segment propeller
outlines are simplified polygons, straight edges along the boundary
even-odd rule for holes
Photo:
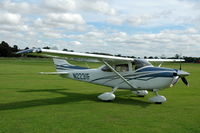
[[[178,55],[179,60],[180,58],[180,64],[179,62],[180,66],[178,71],[177,69],[176,72],[174,74],[174,78],[171,85],[172,87],[175,83],[176,85],[176,81],[177,83],[180,78],[181,78],[182,82],[187,86],[189,86],[189,84],[186,78],[185,77],[190,75],[191,74],[187,72],[182,70],[182,66],[181,62],[182,60],[181,59],[181,55],[182,54]]]
[[[180,62],[180,67],[177,74],[181,79],[186,86],[189,86],[189,84],[186,78],[184,77],[187,76],[189,75],[189,73],[182,70],[181,60]]]
[[[180,65],[179,70],[180,70],[178,76],[179,74],[179,76],[183,82],[186,86],[189,86],[189,84],[186,78],[184,77],[189,75],[190,74],[184,71],[182,71],[181,55],[183,54],[179,54],[180,61]]]
[[[186,79],[185,77],[181,77],[181,78],[183,82],[186,86],[189,86],[189,84]]]
[[[190,75],[191,74],[182,70],[177,70],[176,74],[175,72],[174,74],[174,78],[172,82],[172,86],[173,85],[181,78],[182,82],[187,86],[189,86],[189,84],[186,78],[185,77]]]

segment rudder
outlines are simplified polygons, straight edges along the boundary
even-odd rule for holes
[[[61,72],[65,71],[66,72],[72,70],[89,69],[87,68],[73,65],[69,63],[65,60],[63,59],[53,58],[53,61],[55,65],[56,69],[57,72]]]

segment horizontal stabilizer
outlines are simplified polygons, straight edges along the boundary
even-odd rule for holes
[[[38,74],[49,75],[66,75],[70,73],[66,72],[41,72]]]

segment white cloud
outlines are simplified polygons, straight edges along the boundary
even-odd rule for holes
[[[131,25],[135,27],[142,26],[152,27],[170,25],[182,25],[191,23],[191,21],[198,16],[199,12],[194,9],[194,5],[198,2],[189,1],[171,0],[166,1],[152,0],[143,0],[137,1],[128,0],[124,1],[121,1],[113,2],[112,7],[118,9],[118,11],[116,15],[118,18],[121,16],[122,22],[127,22]],[[116,24],[114,22],[114,20],[112,24]]]
[[[32,8],[36,6],[32,5],[32,7],[29,3],[25,2],[21,2],[15,3],[17,2],[13,2],[10,0],[5,0],[1,2],[0,3],[0,7],[3,9],[13,13],[27,13],[31,12],[31,9],[34,9]]]
[[[123,18],[122,18],[118,16],[112,16],[114,17],[109,17],[107,20],[108,23],[116,25],[120,25],[124,22]]]
[[[127,20],[128,23],[133,26],[138,26],[146,24],[152,19],[152,16],[148,15],[145,15],[141,16],[130,16]]]
[[[26,25],[15,25],[17,26],[13,25],[0,25],[0,30],[2,30],[10,32],[17,32],[28,31],[29,27]]]
[[[81,15],[80,14],[68,13],[61,13],[59,14],[53,13],[47,15],[47,20],[52,22],[52,23],[56,22],[54,23],[63,23],[78,24],[84,24],[85,22]]]
[[[104,0],[77,0],[77,6],[78,6],[80,10],[91,12],[95,12],[93,11],[101,13],[108,15],[114,15],[116,14],[116,10],[109,5],[108,1]]]
[[[86,34],[74,35],[69,35],[68,38],[77,40],[82,41],[88,44],[97,44],[98,42],[98,45],[100,41],[101,43],[105,42],[103,40],[105,37],[105,33],[100,31],[90,31],[88,32],[84,33]]]
[[[56,32],[57,31],[53,32],[51,31],[49,32],[44,32],[43,35],[48,38],[57,39],[65,37],[61,34]]]
[[[113,43],[119,43],[117,44],[123,43],[127,41],[129,37],[128,37],[127,33],[123,32],[118,32],[116,33],[112,33],[107,37],[106,41]]]
[[[48,8],[54,12],[60,12],[71,11],[75,9],[76,8],[76,4],[74,0],[43,0],[43,2],[44,6]]]
[[[67,44],[72,45],[78,46],[82,45],[81,42],[77,41],[72,41]]]
[[[2,24],[11,25],[9,24],[14,25],[19,24],[21,21],[21,15],[17,14],[9,13],[0,13],[0,19],[1,17],[0,22],[0,24]]]
[[[194,28],[189,27],[189,28],[182,30],[172,30],[166,29],[168,30],[163,30],[162,33],[171,34],[194,34],[198,33],[198,30]]]
[[[0,30],[2,34],[4,32],[5,35],[10,35],[10,37],[12,33],[16,34],[16,37],[18,33],[16,32],[24,32],[28,31],[29,28],[28,25],[24,24],[23,20],[20,14],[8,13],[7,11],[6,13],[2,12],[2,14],[0,11]]]
[[[47,14],[44,18],[40,18],[36,19],[34,23],[36,28],[39,28],[39,30],[43,30],[45,31],[49,29],[50,28],[59,28],[65,30],[63,29],[71,30],[75,30],[82,31],[86,29],[87,28],[87,24],[86,26],[85,21],[80,14],[70,13],[49,13],[51,14]]]
[[[107,15],[114,15],[116,14],[116,10],[110,6],[110,4],[105,0],[43,0],[43,5],[48,9],[43,9],[43,11],[50,12],[58,12],[62,13],[70,11],[82,11],[94,13],[93,12],[101,13]]]
[[[115,54],[142,56],[147,55],[158,56],[164,54],[168,56],[172,56],[182,50],[183,55],[194,56],[199,56],[200,46],[200,21],[199,2],[186,0],[169,0],[165,1],[155,0],[146,0],[134,1],[130,0],[120,1],[96,0],[49,0],[35,1],[4,0],[0,2],[0,40],[4,40],[12,43],[17,44],[21,47],[28,46],[30,47],[57,46],[62,49],[63,48],[72,49],[76,51],[105,52]]]

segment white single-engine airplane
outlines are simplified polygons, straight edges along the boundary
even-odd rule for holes
[[[48,54],[54,57],[60,55],[68,57],[89,58],[96,59],[105,64],[100,67],[95,69],[91,69],[83,67],[73,65],[69,64],[66,60],[63,59],[53,58],[54,63],[56,67],[57,72],[41,72],[41,74],[48,74],[59,75],[63,77],[87,82],[107,86],[112,87],[112,92],[106,92],[98,96],[99,99],[105,101],[110,101],[115,99],[114,93],[118,88],[123,89],[131,90],[135,94],[138,96],[144,96],[148,94],[148,91],[153,91],[157,95],[149,99],[150,102],[155,103],[162,103],[166,101],[165,97],[158,94],[158,91],[166,88],[171,87],[176,84],[180,77],[184,83],[188,86],[189,85],[185,77],[189,75],[189,73],[182,70],[180,64],[180,70],[168,68],[160,67],[162,65],[155,67],[147,61],[156,61],[161,62],[168,61],[166,62],[181,61],[185,60],[173,59],[137,59],[121,57],[102,55],[90,54],[84,53],[70,52],[54,50],[37,48],[25,50],[16,53],[18,54],[33,53],[38,53],[44,56]]]

